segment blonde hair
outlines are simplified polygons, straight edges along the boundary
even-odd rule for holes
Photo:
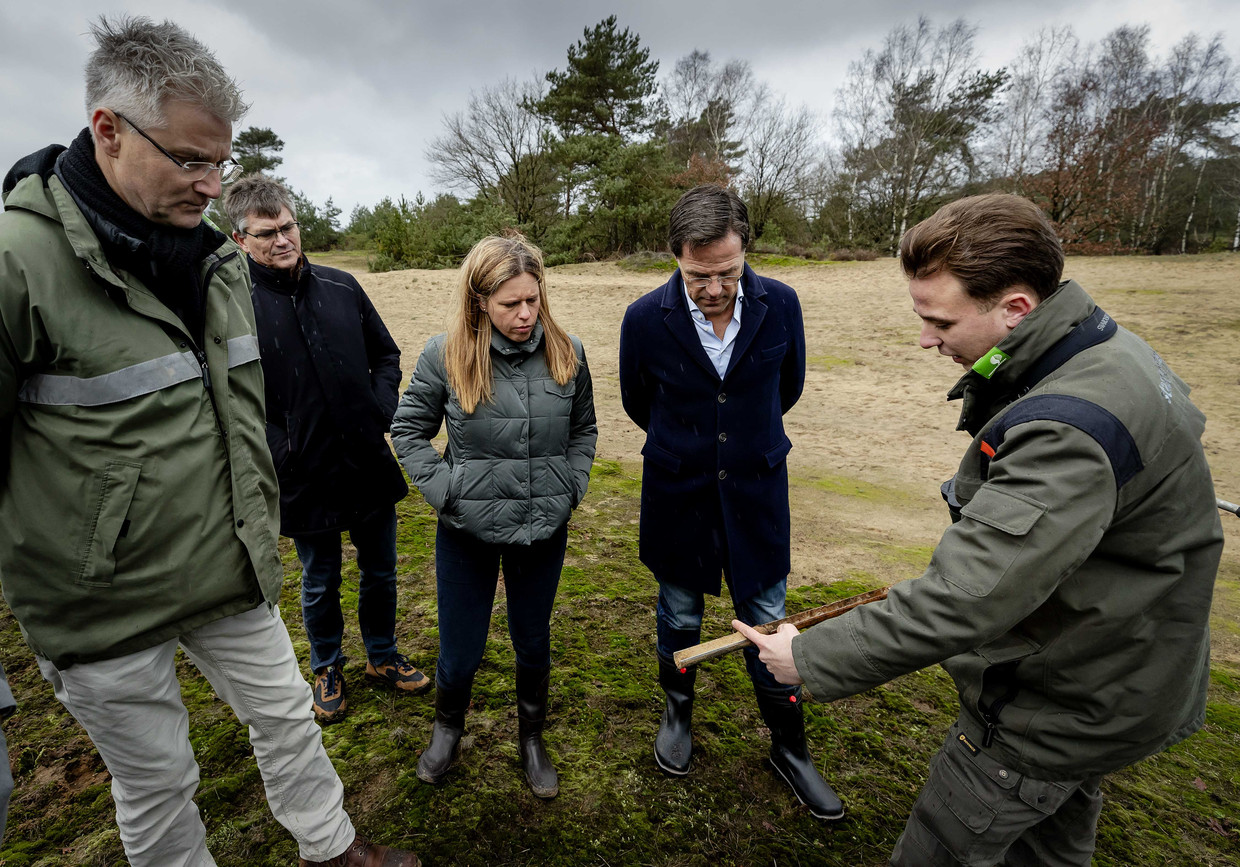
[[[493,397],[493,375],[490,355],[492,324],[482,305],[504,282],[522,274],[531,274],[539,285],[539,318],[543,331],[543,349],[549,371],[557,383],[564,385],[577,373],[578,358],[567,334],[552,318],[546,294],[544,265],[541,251],[520,234],[505,237],[491,236],[480,240],[466,256],[459,271],[455,313],[450,322],[444,349],[444,360],[448,381],[465,413],[473,413],[479,404],[489,403]]]

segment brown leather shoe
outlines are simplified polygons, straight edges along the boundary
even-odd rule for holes
[[[412,852],[397,849],[368,841],[359,834],[343,853],[325,861],[311,861],[300,859],[300,867],[418,867],[421,863],[418,857]]]
[[[428,691],[432,684],[431,679],[412,664],[407,658],[400,654],[396,654],[387,662],[378,666],[368,661],[365,674],[368,681],[391,688],[400,693],[415,695]]]

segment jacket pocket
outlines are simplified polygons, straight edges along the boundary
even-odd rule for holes
[[[764,456],[770,468],[778,466],[786,457],[791,450],[792,446],[790,439],[785,435],[780,443],[765,452]]]
[[[121,461],[110,461],[99,475],[95,501],[83,548],[77,583],[85,586],[109,587],[113,582],[116,566],[115,548],[119,540],[127,534],[129,527],[128,515],[140,475],[141,464]]]
[[[641,450],[641,454],[653,464],[673,473],[679,472],[682,462],[681,458],[648,440]]]
[[[1049,507],[1030,498],[984,485],[971,500],[961,508],[961,514],[1013,536],[1025,536]]]
[[[962,521],[954,523],[950,532],[962,534],[957,545],[939,547],[932,562],[945,580],[973,597],[984,597],[993,591],[1025,548],[1029,533],[1048,508],[1045,504],[1019,494],[1002,490],[990,485],[983,485],[974,497],[961,508]],[[950,554],[939,553],[950,550]]]
[[[759,357],[764,360],[778,358],[786,354],[787,348],[787,342],[773,346],[760,350]]]
[[[565,384],[561,385],[553,379],[548,379],[544,381],[544,388],[547,394],[559,398],[572,398],[576,393],[576,379],[570,379]]]
[[[285,412],[283,416],[283,428],[268,422],[267,427],[267,436],[268,444],[277,473],[281,473],[290,467],[295,461],[299,448],[299,429],[297,417],[292,412]]]
[[[458,508],[463,488],[463,474],[465,466],[465,461],[458,461],[457,463],[450,465],[450,473],[444,505],[440,511],[445,514],[459,514]]]
[[[976,648],[975,652],[981,656],[991,665],[998,665],[1022,660],[1036,653],[1041,649],[1041,645],[1027,639],[1013,632],[1008,632],[996,639]]]

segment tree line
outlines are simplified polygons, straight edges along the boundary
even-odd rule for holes
[[[1069,252],[1161,254],[1240,249],[1240,104],[1234,66],[1220,36],[1187,35],[1161,58],[1152,53],[1149,26],[1119,25],[1097,44],[1083,44],[1069,27],[1046,28],[1032,35],[1004,68],[982,69],[976,44],[978,28],[961,19],[939,27],[926,18],[894,26],[882,42],[852,61],[829,118],[792,104],[756,78],[748,62],[694,49],[662,74],[639,37],[610,15],[568,48],[565,66],[528,80],[506,79],[473,92],[463,109],[448,115],[425,153],[436,183],[449,192],[356,207],[342,231],[331,213],[322,241],[370,249],[372,268],[452,267],[479,237],[515,226],[542,246],[551,264],[608,258],[665,247],[668,211],[684,189],[708,182],[733,185],[749,205],[755,249],[824,258],[863,251],[892,255],[904,230],[960,195],[999,190],[1025,195],[1047,210]]]

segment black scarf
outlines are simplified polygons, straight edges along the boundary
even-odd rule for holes
[[[158,224],[146,219],[127,205],[108,184],[95,158],[94,145],[88,129],[84,129],[55,163],[55,173],[66,186],[99,240],[108,261],[134,275],[180,318],[196,341],[201,345],[205,323],[205,295],[199,280],[199,263],[225,240],[204,221],[189,229]]]

